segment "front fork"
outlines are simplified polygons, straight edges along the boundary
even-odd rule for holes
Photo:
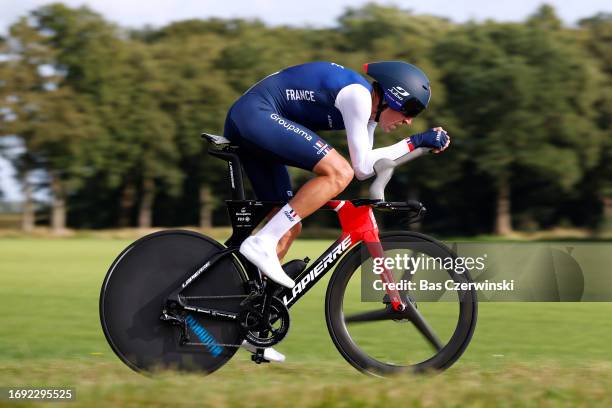
[[[383,247],[380,241],[378,227],[374,215],[372,207],[368,205],[355,206],[351,201],[329,201],[327,206],[337,212],[343,232],[341,239],[350,234],[352,242],[364,241],[369,253],[372,258],[380,258],[385,256]],[[401,297],[397,289],[390,289],[390,283],[396,283],[392,271],[386,268],[383,263],[383,270],[381,277],[387,294],[392,306],[395,311],[404,311],[407,306]]]
[[[385,288],[385,290],[389,297],[393,309],[400,312],[404,311],[406,307],[397,289],[390,289],[390,286],[395,287],[395,285],[388,285],[391,283],[395,283],[395,279],[392,272],[384,266],[384,262],[382,262],[383,270],[380,276]],[[381,243],[378,234],[378,230],[375,233],[365,234],[364,238],[364,242],[367,247],[368,251],[373,259],[378,258],[384,258],[385,256],[384,250]]]

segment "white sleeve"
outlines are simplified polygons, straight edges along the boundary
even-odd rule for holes
[[[372,108],[371,94],[365,87],[359,84],[351,84],[341,89],[336,98],[335,105],[341,112],[346,130],[351,163],[357,179],[364,180],[374,175],[373,164],[381,158],[388,158],[394,160],[408,153],[409,149],[405,140],[390,146],[373,150],[373,138],[376,122],[369,120]]]

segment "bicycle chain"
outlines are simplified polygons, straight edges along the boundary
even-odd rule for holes
[[[253,291],[247,295],[221,295],[199,296],[181,296],[181,299],[186,300],[195,300],[218,299],[233,299],[244,298],[243,303],[262,295],[261,291]],[[227,347],[238,348],[242,347],[242,344],[213,343],[182,342],[181,345],[194,347],[195,346],[214,346]]]
[[[182,343],[182,345],[187,346],[216,346],[227,347],[231,347],[238,348],[243,346],[241,345],[233,344],[213,343],[202,343],[188,342],[184,342],[186,343]]]

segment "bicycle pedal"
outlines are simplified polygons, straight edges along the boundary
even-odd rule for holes
[[[270,361],[265,359],[264,357],[264,353],[265,349],[261,348],[257,348],[255,353],[251,356],[251,360],[257,364],[266,363],[270,363]]]

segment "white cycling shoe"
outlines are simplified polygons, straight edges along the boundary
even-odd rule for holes
[[[284,362],[286,356],[270,347],[264,349],[263,357],[268,361],[273,362]],[[252,353],[256,353],[256,347],[245,340],[242,344],[241,347]]]
[[[247,258],[251,262],[258,267],[261,272],[270,279],[279,284],[288,288],[293,288],[295,285],[294,281],[285,273],[280,264],[276,251],[276,245],[268,242],[266,240],[256,236],[251,236],[241,243],[239,252]]]

